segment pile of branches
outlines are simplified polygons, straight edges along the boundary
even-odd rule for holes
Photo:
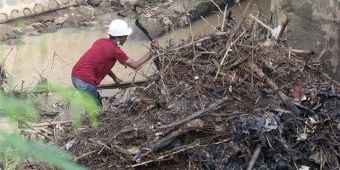
[[[313,52],[293,49],[287,46],[282,37],[267,36],[268,30],[258,17],[248,16],[251,2],[244,11],[240,20],[236,23],[226,22],[223,28],[218,28],[210,35],[197,35],[178,44],[168,43],[168,46],[160,50],[154,58],[158,70],[155,76],[141,86],[135,88],[133,95],[125,102],[117,103],[116,98],[109,99],[109,108],[103,111],[99,119],[99,128],[82,128],[76,132],[63,128],[56,142],[61,146],[69,150],[76,156],[75,161],[94,169],[124,169],[128,168],[159,169],[173,169],[177,168],[196,169],[297,169],[304,167],[328,169],[339,167],[340,104],[339,84],[322,72],[320,63],[312,61]],[[244,24],[246,19],[251,20],[250,24]]]

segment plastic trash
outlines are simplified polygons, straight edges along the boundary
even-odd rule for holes
[[[277,39],[281,30],[281,25],[279,26],[274,29],[273,30],[271,33],[273,38],[276,39]]]

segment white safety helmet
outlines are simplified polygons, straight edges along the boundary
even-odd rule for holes
[[[108,30],[108,34],[112,36],[124,36],[128,35],[132,33],[132,29],[130,28],[126,22],[120,19],[116,19],[112,21],[109,26]]]

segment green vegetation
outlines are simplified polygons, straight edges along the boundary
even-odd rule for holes
[[[85,170],[86,168],[76,164],[73,160],[72,155],[62,150],[53,144],[44,144],[40,141],[27,140],[19,134],[0,131],[0,169],[17,169],[20,164],[27,158],[33,159],[53,167],[57,167],[58,169],[73,170]],[[30,128],[30,122],[34,121],[38,114],[33,101],[32,103],[32,96],[20,97],[4,93],[0,91],[0,107],[2,111],[0,109],[0,116],[9,118],[12,120],[20,122]],[[47,83],[43,83],[36,86],[35,90],[41,90],[55,93],[61,96],[63,101],[66,103],[70,103],[84,107],[91,125],[95,127],[98,125],[97,118],[100,109],[97,105],[94,99],[87,94],[77,91],[73,88],[69,88],[54,84]],[[73,125],[77,128],[80,124],[80,116],[76,116]]]

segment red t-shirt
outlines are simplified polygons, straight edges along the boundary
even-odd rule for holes
[[[109,72],[115,64],[117,60],[122,63],[123,63],[129,59],[125,52],[121,48],[115,44],[113,40],[106,38],[101,38],[93,43],[92,47],[85,52],[75,65],[72,70],[72,76],[80,79],[84,81],[93,85],[97,86]]]

